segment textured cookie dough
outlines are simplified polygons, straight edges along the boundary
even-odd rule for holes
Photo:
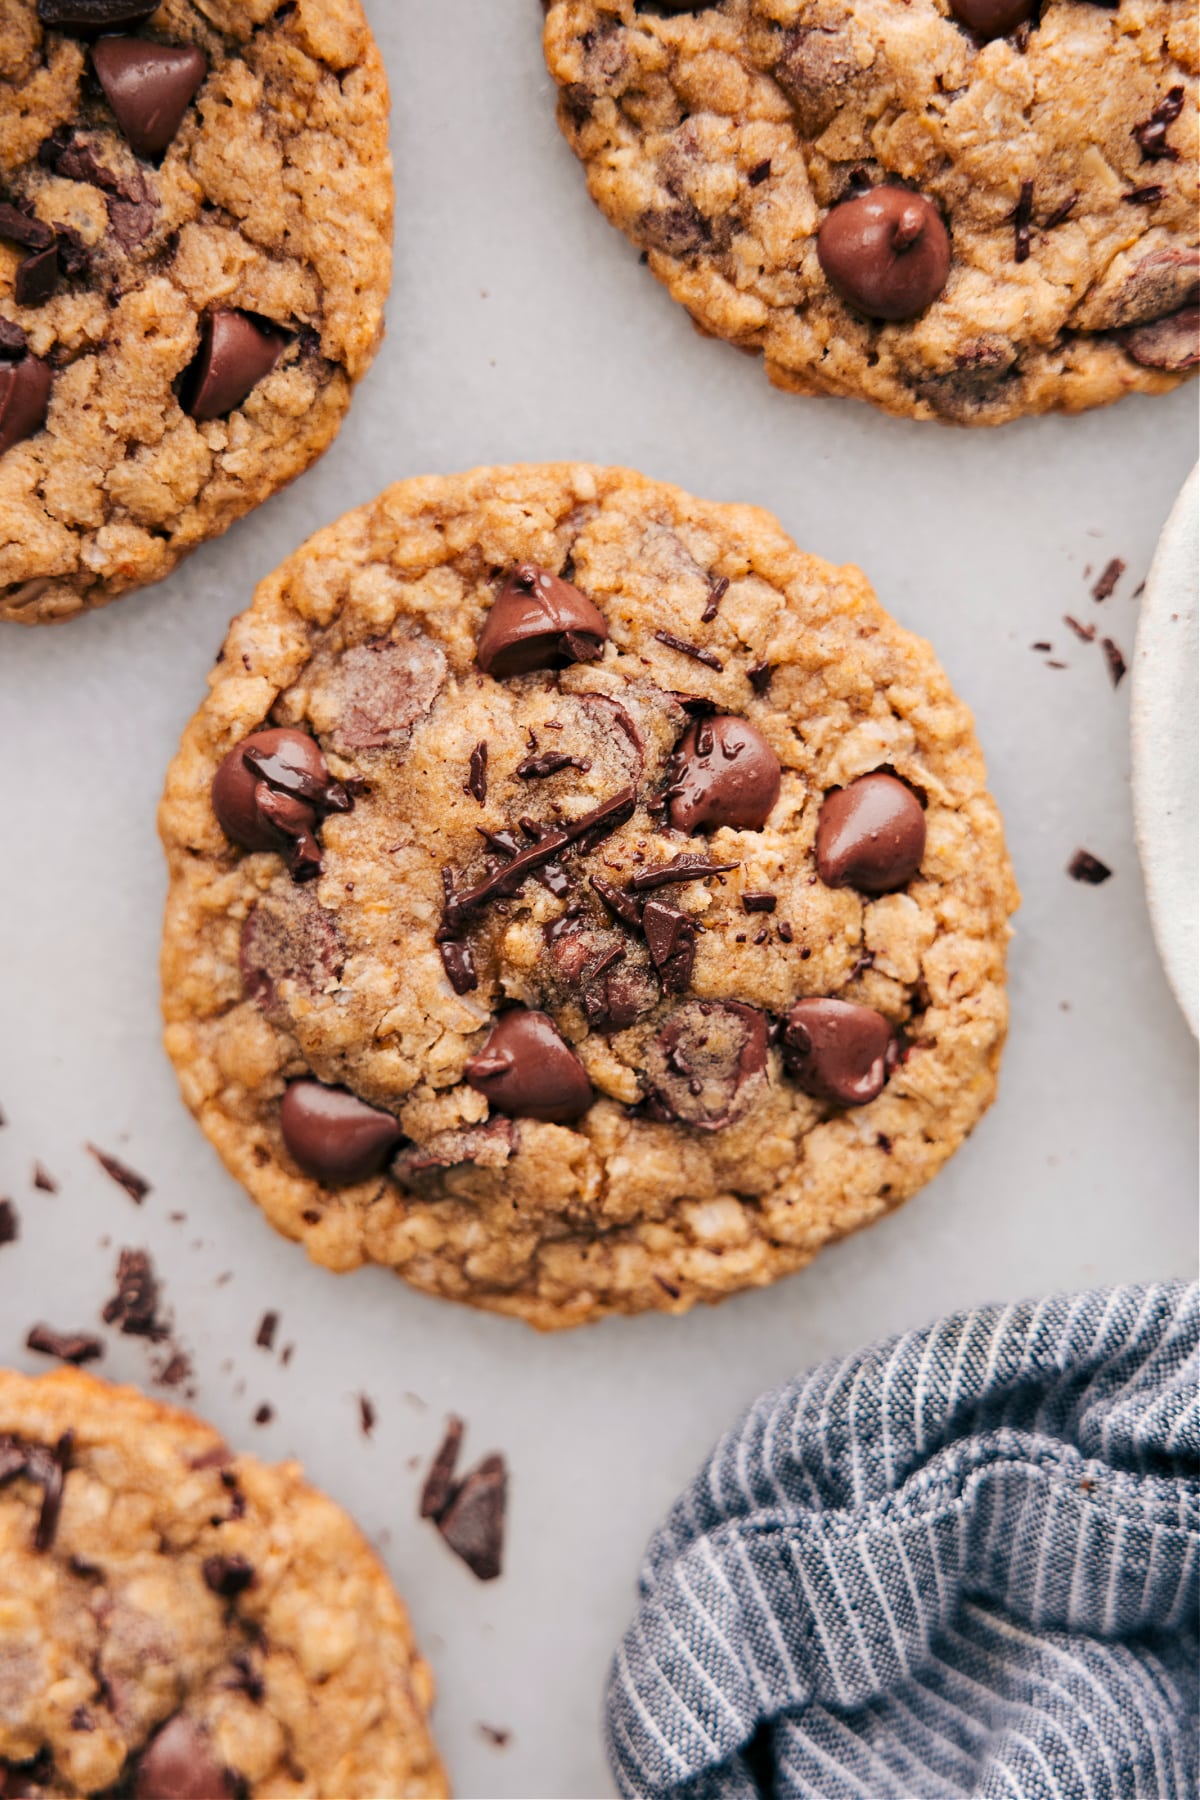
[[[135,34],[164,44],[200,47],[208,72],[162,159],[136,156],[93,72],[88,41],[40,25],[34,0],[5,0],[0,7],[0,200],[58,231],[64,270],[50,299],[17,305],[18,270],[30,252],[0,231],[0,359],[13,326],[53,376],[46,426],[0,455],[0,617],[34,623],[64,618],[167,575],[183,557],[304,471],[331,441],[379,341],[391,267],[392,182],[387,140],[388,95],[381,58],[356,0],[167,0]],[[197,420],[185,410],[185,375],[200,350],[206,319],[229,309],[277,324],[288,334],[280,360],[226,416]]]
[[[277,1227],[333,1270],[383,1263],[423,1290],[559,1328],[615,1311],[682,1310],[799,1269],[827,1242],[877,1219],[916,1191],[960,1144],[992,1099],[1006,1021],[1003,961],[1016,894],[973,726],[927,645],[893,624],[860,573],[800,553],[771,516],[753,507],[709,504],[621,469],[558,464],[404,482],[315,537],[264,583],[230,635],[168,777],[160,821],[171,869],[163,964],[167,1043],[187,1100],[222,1157]],[[240,852],[214,815],[213,780],[224,758],[263,725],[311,732],[355,803],[321,821],[321,876],[297,883],[276,851]],[[819,879],[815,846],[824,796],[872,771],[889,770],[924,801],[928,837],[918,876],[878,898]],[[805,995],[859,1003],[883,1015],[904,1055],[877,1099],[849,1110],[805,1093],[785,1068],[776,1022]],[[661,803],[676,746],[715,714],[725,749],[746,729],[780,764],[779,791],[764,828],[672,829]],[[482,674],[475,657],[498,594],[526,563],[568,577],[609,634],[603,645],[575,638],[583,661],[526,675]],[[542,1010],[583,1065],[596,1098],[580,1117],[565,1064],[566,1123],[491,1112],[479,1056],[500,1005]],[[447,976],[459,946],[438,940],[448,904],[557,822],[569,823],[634,796],[549,868],[466,919],[478,985],[458,993]],[[382,1138],[344,1133],[345,1167],[407,1141],[384,1172],[337,1187],[304,1175],[280,1130],[286,1088],[295,1145],[331,1134],[307,1106],[306,1075],[384,1110]],[[731,869],[657,888],[650,871],[688,855]],[[701,1063],[691,1092],[673,1050]],[[594,877],[632,918],[624,924],[592,884]],[[650,953],[650,904],[656,901],[658,971]]]
[[[652,270],[703,330],[763,356],[771,381],[795,392],[862,396],[899,415],[986,425],[1049,410],[1079,411],[1135,391],[1165,393],[1200,355],[1195,8],[1178,0],[1048,0],[1010,35],[986,41],[958,22],[946,0],[735,0],[668,11],[629,0],[547,0],[545,52],[560,93],[559,120],[601,209],[644,251]],[[915,317],[892,324],[869,319],[837,297],[818,259],[817,232],[832,208],[859,191],[892,182],[930,198],[950,230],[951,264],[944,291]],[[1001,10],[965,0],[963,10]]]
[[[0,1370],[0,1794],[11,1800],[65,1800],[100,1794],[138,1800],[244,1800],[250,1796],[324,1796],[331,1800],[379,1800],[380,1796],[444,1796],[448,1790],[427,1728],[433,1683],[414,1646],[407,1617],[376,1558],[344,1512],[305,1484],[295,1463],[271,1467],[229,1451],[212,1429],[187,1414],[68,1370],[35,1380]]]

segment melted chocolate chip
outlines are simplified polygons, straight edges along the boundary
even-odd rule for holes
[[[526,757],[516,768],[515,773],[519,779],[546,779],[569,768],[575,768],[586,773],[592,768],[591,760],[564,752],[552,751]]]
[[[626,961],[607,969],[589,982],[583,994],[584,1007],[590,1028],[603,1035],[627,1029],[649,1014],[657,1004],[660,996],[659,984],[652,971],[642,964]]]
[[[287,346],[288,335],[279,327],[239,310],[228,309],[211,313],[203,321],[200,350],[184,377],[181,397],[184,410],[199,423],[225,418],[242,404],[258,383],[273,370]]]
[[[569,582],[531,563],[520,564],[495,598],[479,640],[476,662],[485,673],[501,678],[598,659],[609,634],[606,620],[592,602]]]
[[[465,1071],[467,1081],[497,1109],[514,1116],[561,1124],[578,1118],[592,1105],[593,1095],[588,1073],[544,1012],[516,1008],[498,1017],[481,1051],[468,1060]]]
[[[315,998],[337,979],[344,964],[345,952],[333,915],[318,905],[308,889],[289,886],[283,893],[267,892],[250,911],[243,926],[239,950],[239,964],[245,993],[273,1021],[284,1022],[288,1008],[280,993],[284,982],[291,983],[304,998]]]
[[[187,111],[207,72],[207,59],[199,47],[168,45],[130,36],[105,36],[96,43],[92,53],[93,67],[124,136],[137,156],[151,160],[162,155],[172,142]]]
[[[685,993],[690,981],[695,957],[696,924],[687,914],[661,900],[649,900],[643,909],[642,926],[651,957],[666,993]]]
[[[437,1527],[447,1545],[481,1581],[492,1581],[502,1574],[503,1548],[507,1490],[507,1473],[504,1459],[497,1454],[483,1459],[458,1485],[447,1507],[437,1519]]]
[[[786,1016],[781,1037],[786,1070],[802,1089],[814,1097],[845,1107],[866,1105],[881,1093],[895,1064],[897,1044],[889,1021],[874,1009],[831,998],[808,998],[797,1002]]]
[[[252,1564],[242,1555],[215,1555],[204,1559],[202,1570],[205,1583],[211,1592],[224,1599],[234,1599],[249,1589],[255,1582],[256,1572]]]
[[[32,1351],[51,1356],[74,1366],[81,1366],[100,1359],[104,1354],[104,1344],[97,1336],[83,1332],[61,1332],[42,1323],[31,1328],[26,1338],[26,1347]]]
[[[869,317],[901,322],[921,314],[944,290],[950,269],[950,244],[946,228],[935,205],[924,196],[899,187],[883,186],[842,202],[827,214],[818,233],[818,259],[831,287],[846,302]]]
[[[765,1013],[737,1002],[692,1001],[671,1015],[650,1048],[647,1061],[651,1115],[667,1122],[678,1122],[709,1133],[722,1130],[743,1116],[762,1083],[767,1065],[768,1023]]]
[[[700,856],[683,853],[670,862],[655,868],[640,871],[632,877],[630,885],[635,892],[645,892],[665,886],[690,882],[733,871],[740,866],[737,862],[720,864]]]
[[[28,349],[28,340],[25,331],[13,321],[0,317],[0,361],[20,361]]]
[[[315,833],[320,818],[324,813],[349,811],[352,803],[345,788],[333,781],[318,744],[305,733],[289,729],[270,729],[252,734],[225,757],[214,779],[211,798],[218,821],[231,840],[252,852],[272,850],[284,856],[295,880],[311,879],[321,872],[321,856]]]
[[[669,823],[673,828],[690,833],[707,828],[762,829],[780,794],[781,770],[778,758],[759,730],[743,718],[719,715],[692,722],[671,759],[667,795]]]
[[[37,12],[39,20],[45,25],[73,34],[87,36],[141,24],[156,11],[160,0],[38,0]]]
[[[20,361],[0,361],[0,457],[18,444],[40,432],[46,421],[53,378],[52,371],[46,363],[31,355],[25,355]]]
[[[589,884],[615,918],[625,924],[637,929],[641,927],[641,906],[631,894],[602,878],[593,876],[589,880]]]
[[[870,895],[889,893],[904,887],[919,870],[926,843],[926,815],[916,795],[905,783],[886,773],[873,773],[829,794],[821,806],[816,845],[817,865],[821,880],[829,887],[850,887]]]
[[[990,40],[1006,35],[1031,18],[1036,10],[1037,0],[951,0],[952,9],[956,17],[971,30],[984,39]]]
[[[380,1172],[403,1139],[403,1132],[393,1114],[371,1106],[344,1089],[329,1087],[311,1078],[294,1081],[286,1090],[280,1109],[280,1126],[286,1148],[304,1173],[327,1186],[352,1185]]]
[[[233,1800],[237,1790],[229,1775],[217,1762],[206,1735],[197,1722],[180,1712],[152,1740],[137,1764],[131,1788],[132,1800]]]
[[[344,754],[365,750],[398,749],[407,744],[413,726],[431,708],[444,683],[448,667],[444,649],[432,639],[421,634],[369,642],[344,651],[323,686],[323,696],[338,716],[329,738],[334,751]]]
[[[455,993],[461,996],[478,989],[478,974],[473,951],[470,945],[464,941],[449,939],[438,945],[445,972]]]
[[[537,841],[513,854],[510,861],[467,889],[455,893],[450,871],[442,872],[448,899],[438,936],[439,943],[458,937],[470,914],[479,911],[497,899],[515,895],[529,877],[556,860],[572,843],[588,851],[631,818],[636,806],[636,791],[632,786],[623,789],[586,814],[555,827],[541,828]],[[505,850],[518,841],[511,834],[488,834],[489,842]]]

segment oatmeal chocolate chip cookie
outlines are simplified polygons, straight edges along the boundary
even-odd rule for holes
[[[61,619],[167,575],[185,555],[299,475],[330,443],[378,343],[389,282],[392,195],[385,72],[357,0],[162,0],[5,0],[0,7],[0,618],[35,623]]]
[[[163,962],[167,1040],[187,1100],[224,1159],[279,1229],[332,1269],[386,1264],[421,1289],[556,1328],[615,1312],[678,1311],[799,1269],[825,1243],[882,1216],[931,1177],[991,1102],[1005,1027],[1004,959],[1015,889],[971,722],[927,646],[889,620],[861,575],[800,553],[765,512],[704,502],[622,470],[561,464],[404,482],[311,540],[262,586],[231,634],[169,776],[161,816],[171,879]]]
[[[63,1800],[102,1794],[136,1800],[244,1800],[261,1795],[327,1796],[331,1800],[375,1800],[375,1796],[443,1796],[448,1792],[427,1725],[433,1685],[386,1574],[347,1515],[305,1484],[295,1463],[272,1467],[231,1452],[210,1427],[184,1413],[69,1370],[35,1380],[0,1370],[0,1795],[9,1800]]]
[[[1084,410],[1132,391],[1166,392],[1200,361],[1195,11],[1178,0],[881,0],[659,0],[546,0],[546,61],[560,89],[560,126],[586,168],[591,196],[636,245],[701,330],[763,355],[770,380],[790,391],[862,396],[895,413],[965,424],[996,424],[1031,412]]]

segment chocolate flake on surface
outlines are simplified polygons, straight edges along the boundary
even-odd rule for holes
[[[274,1347],[275,1338],[279,1322],[279,1314],[275,1311],[265,1312],[259,1325],[255,1340],[256,1345],[269,1351]]]
[[[1146,206],[1155,205],[1165,198],[1166,190],[1160,185],[1153,184],[1135,188],[1122,194],[1121,199],[1127,203]]]
[[[60,1332],[45,1324],[37,1324],[31,1328],[26,1338],[26,1347],[32,1351],[50,1356],[77,1367],[101,1359],[105,1349],[102,1339],[84,1332]]]
[[[526,757],[514,772],[519,779],[545,779],[569,768],[575,768],[585,773],[590,771],[592,765],[591,760],[567,753],[554,751]]]
[[[729,577],[720,577],[713,582],[702,617],[702,623],[711,623],[716,617],[722,601],[730,586]],[[768,172],[770,167],[769,161],[765,166]],[[752,173],[750,178],[753,185],[754,178]]]
[[[448,1546],[471,1570],[478,1579],[485,1582],[497,1579],[502,1573],[507,1494],[507,1471],[503,1457],[495,1454],[484,1458],[456,1487],[447,1507],[436,1520],[437,1527]]]
[[[1063,615],[1064,622],[1075,635],[1083,642],[1093,642],[1096,636],[1096,626],[1083,624],[1071,615]]]
[[[477,1726],[478,1732],[485,1740],[496,1748],[501,1749],[507,1747],[512,1738],[512,1732],[507,1728],[496,1727],[481,1721]]]
[[[443,1440],[436,1454],[422,1489],[419,1508],[419,1517],[437,1519],[447,1509],[455,1488],[455,1473],[465,1428],[462,1420],[456,1416],[450,1416]]]
[[[34,1538],[34,1548],[40,1554],[46,1554],[53,1546],[58,1530],[66,1476],[70,1467],[75,1434],[69,1429],[58,1440],[52,1453],[46,1456],[40,1470],[34,1468],[32,1458],[27,1465],[27,1473],[42,1482],[44,1493]]]
[[[1106,661],[1113,688],[1118,687],[1126,672],[1127,666],[1122,652],[1111,638],[1106,637],[1101,640],[1101,645]]]
[[[358,1400],[360,1427],[363,1436],[368,1439],[372,1436],[377,1420],[377,1412],[373,1401],[365,1393],[359,1395]]]
[[[620,921],[636,929],[641,929],[641,907],[631,894],[601,877],[591,876],[589,884],[612,914]]]
[[[213,1555],[204,1560],[202,1570],[205,1583],[211,1592],[225,1599],[233,1599],[249,1589],[255,1582],[256,1572],[253,1566],[244,1556],[236,1555]]]
[[[85,1147],[114,1182],[121,1186],[135,1204],[141,1205],[151,1190],[149,1182],[117,1158],[103,1151],[89,1141]]]
[[[1179,117],[1184,107],[1185,91],[1181,84],[1172,88],[1154,108],[1147,119],[1134,127],[1132,134],[1138,144],[1143,162],[1151,162],[1161,160],[1178,161],[1180,152],[1167,141],[1167,130]]]
[[[661,900],[650,900],[643,910],[642,925],[651,957],[666,993],[680,994],[686,991],[690,981],[695,958],[696,924],[687,914]]]
[[[768,689],[775,670],[775,666],[765,661],[751,667],[747,673],[749,682],[754,692],[759,695],[764,695]]]
[[[478,988],[478,975],[472,948],[468,943],[453,938],[440,944],[439,949],[445,973],[455,993],[462,996]]]
[[[3,1198],[0,1202],[0,1247],[16,1242],[20,1234],[19,1215],[11,1199]]]
[[[1101,603],[1111,597],[1127,565],[1122,559],[1114,557],[1106,565],[1092,589],[1092,598]]]
[[[1113,872],[1108,866],[1090,852],[1082,848],[1077,850],[1067,868],[1068,874],[1076,881],[1098,886],[1110,878]]]
[[[740,866],[739,862],[717,863],[698,855],[683,853],[675,857],[671,862],[652,869],[642,870],[632,876],[630,885],[635,892],[646,892],[665,886],[685,883],[731,872]]]
[[[673,650],[707,666],[718,672],[722,672],[725,664],[716,654],[662,629],[657,629],[654,634],[657,640]]]
[[[486,802],[487,790],[487,768],[489,749],[487,741],[482,739],[474,748],[469,759],[469,776],[464,791],[468,793],[481,805]]]
[[[258,1426],[264,1426],[272,1422],[275,1416],[273,1406],[268,1403],[263,1403],[256,1410],[253,1416],[253,1423]]]
[[[160,1286],[149,1254],[143,1250],[128,1248],[119,1252],[116,1291],[103,1308],[102,1317],[105,1323],[116,1326],[122,1334],[145,1337],[156,1343],[165,1341],[169,1335],[169,1327],[159,1316]]]

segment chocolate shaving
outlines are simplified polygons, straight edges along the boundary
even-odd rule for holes
[[[628,820],[636,806],[636,792],[630,785],[579,819],[544,829],[538,841],[522,849],[503,867],[491,873],[473,887],[457,894],[449,887],[443,923],[438,934],[439,943],[455,937],[467,915],[479,910],[497,898],[515,895],[529,875],[557,859],[560,853],[573,843],[589,849]]]
[[[479,1722],[476,1729],[484,1739],[498,1749],[503,1749],[510,1743],[512,1736],[511,1729],[495,1727],[484,1722]]]
[[[0,1247],[16,1242],[20,1233],[19,1215],[11,1199],[0,1199]]]
[[[747,179],[750,186],[758,186],[768,178],[771,172],[772,164],[770,159],[765,159],[754,166],[748,173]]]
[[[723,671],[724,663],[715,653],[705,649],[660,628],[654,632],[655,638],[666,646],[719,672]]]
[[[45,1324],[37,1324],[31,1328],[26,1338],[26,1347],[32,1351],[50,1356],[74,1366],[81,1366],[100,1359],[104,1354],[104,1344],[98,1337],[84,1332],[60,1332]]]
[[[1183,111],[1185,92],[1183,85],[1171,89],[1152,111],[1148,119],[1135,126],[1132,133],[1140,148],[1142,160],[1148,162],[1161,160],[1178,161],[1180,152],[1167,141],[1167,131]]]
[[[377,1422],[377,1413],[373,1401],[365,1394],[361,1394],[358,1400],[361,1432],[364,1437],[370,1438]]]
[[[680,1298],[682,1290],[674,1283],[656,1273],[652,1276],[658,1286],[671,1298],[676,1300]]]
[[[140,1205],[151,1190],[149,1182],[115,1157],[103,1151],[89,1142],[85,1147],[115,1183],[121,1186],[135,1204]]]
[[[1101,640],[1101,647],[1105,656],[1109,673],[1114,688],[1118,687],[1126,672],[1127,666],[1122,652],[1111,638],[1106,637]]]
[[[488,742],[484,740],[478,743],[472,752],[469,761],[469,775],[464,790],[469,794],[481,805],[486,802],[487,784]]]
[[[58,1192],[58,1183],[40,1162],[35,1162],[33,1173],[33,1185],[37,1190],[53,1194]]]
[[[443,1441],[436,1454],[422,1489],[419,1510],[419,1517],[438,1519],[448,1506],[455,1488],[455,1472],[464,1432],[464,1423],[459,1417],[452,1416],[448,1422]]]
[[[1110,598],[1126,568],[1126,564],[1122,559],[1113,557],[1106,565],[1092,589],[1092,596],[1095,601],[1102,602]]]
[[[1111,877],[1113,871],[1098,858],[1084,848],[1077,850],[1067,868],[1067,873],[1075,880],[1091,885],[1100,885]]]
[[[1093,642],[1096,635],[1096,626],[1083,624],[1071,615],[1063,615],[1064,622],[1077,637],[1084,642]]]
[[[548,752],[525,758],[515,771],[517,777],[521,779],[545,779],[568,768],[576,768],[585,773],[592,768],[591,760],[562,752]]]
[[[589,884],[615,918],[637,930],[641,925],[641,908],[631,894],[605,879],[593,876],[589,878]]]
[[[1031,225],[1034,190],[1034,181],[1026,181],[1022,183],[1017,205],[1011,216],[1014,227],[1015,238],[1014,259],[1019,265],[1029,258],[1031,248]]]
[[[279,1321],[279,1314],[274,1311],[267,1311],[263,1316],[258,1328],[255,1340],[256,1345],[269,1351],[273,1348]]]
[[[1069,197],[1048,215],[1045,221],[1045,229],[1050,230],[1065,222],[1070,217],[1079,198],[1078,192],[1073,192]]]
[[[27,1472],[43,1484],[43,1499],[34,1537],[34,1548],[37,1553],[45,1555],[53,1546],[59,1525],[66,1475],[70,1466],[75,1433],[68,1429],[58,1440],[51,1455],[45,1460],[44,1471],[36,1471],[31,1462],[27,1463]]]
[[[741,865],[737,862],[722,864],[710,861],[702,856],[684,853],[677,856],[669,863],[656,868],[640,871],[632,877],[630,885],[635,892],[645,892],[665,886],[685,883],[730,872]]]
[[[1165,198],[1166,189],[1160,185],[1149,185],[1126,191],[1121,197],[1123,201],[1131,204],[1149,206],[1157,203]]]
[[[730,585],[729,579],[725,577],[720,577],[713,582],[702,617],[702,623],[711,623],[716,617],[721,603]],[[770,166],[769,162],[764,166],[769,171]]]

